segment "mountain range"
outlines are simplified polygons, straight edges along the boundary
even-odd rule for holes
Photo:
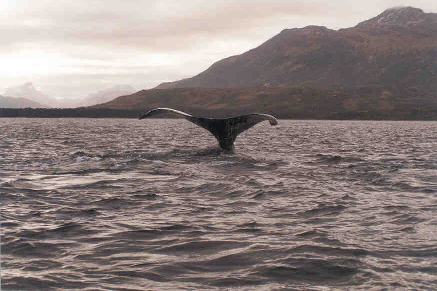
[[[0,108],[43,108],[47,107],[37,102],[24,98],[7,97],[3,96],[0,95]]]
[[[118,109],[148,108],[155,106],[172,106],[189,110],[218,110],[225,112],[252,110],[266,111],[288,117],[305,116],[312,118],[335,116],[339,114],[359,115],[366,111],[371,116],[400,118],[419,115],[423,112],[437,112],[437,14],[424,12],[412,7],[391,8],[377,16],[350,28],[334,30],[319,26],[311,26],[300,28],[286,29],[259,46],[240,55],[232,56],[216,62],[206,70],[193,77],[173,82],[162,83],[155,89],[141,91],[129,96],[121,97],[96,107]]]
[[[51,98],[35,88],[32,82],[27,82],[17,86],[7,88],[4,93],[5,96],[8,96],[8,98],[17,98],[16,103],[15,101],[16,106],[23,107],[33,107],[37,106],[40,108],[44,108],[51,107],[50,104],[53,100]],[[0,101],[0,107],[6,107],[4,103]],[[20,104],[20,98],[24,102]]]
[[[129,95],[135,92],[136,91],[132,86],[128,85],[117,85],[110,87],[96,92],[88,95],[85,99],[81,100],[77,103],[81,106],[89,106],[97,104],[105,103],[112,100],[113,99],[120,96]]]
[[[242,54],[218,61],[205,71],[191,78],[159,85],[158,88],[185,88],[189,87],[214,88],[235,88],[259,86],[297,86],[306,85],[321,88],[343,87],[348,88],[371,86],[394,87],[415,87],[428,92],[437,90],[437,14],[425,13],[418,8],[407,7],[389,9],[376,17],[360,23],[352,28],[333,30],[319,26],[310,26],[299,29],[286,29],[258,47]]]
[[[334,30],[320,26],[286,29],[257,47],[242,54],[226,58],[213,64],[206,70],[193,77],[172,82],[163,83],[153,89],[139,91],[135,93],[128,87],[121,87],[92,94],[77,106],[97,104],[80,110],[81,116],[91,116],[97,112],[99,116],[109,116],[118,110],[121,116],[133,116],[138,112],[157,107],[171,107],[198,114],[219,116],[245,113],[254,111],[270,113],[285,118],[344,119],[437,119],[437,13],[424,13],[421,9],[410,7],[390,8],[375,17],[349,28]],[[51,112],[42,110],[31,114],[49,116]],[[25,96],[11,91],[13,97]],[[38,101],[44,104],[44,96],[40,95]],[[62,116],[64,112],[57,110],[55,116]],[[70,110],[66,115],[74,116],[74,112]],[[120,96],[108,102],[104,102],[116,96]],[[27,84],[24,89],[33,87]]]
[[[93,93],[81,99],[57,99],[49,96],[37,89],[35,87],[32,82],[27,82],[17,86],[7,88],[4,93],[5,97],[0,98],[0,108],[54,108],[77,107],[89,106],[107,102],[119,96],[132,94],[135,90],[131,85],[116,85]]]

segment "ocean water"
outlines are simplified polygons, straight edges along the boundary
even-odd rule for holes
[[[60,289],[95,290],[212,290],[216,289],[275,290],[383,289],[437,289],[437,122],[307,121],[281,121],[277,128],[263,122],[237,138],[235,154],[218,151],[215,139],[205,131],[184,120],[61,119],[0,119],[1,275],[2,290],[51,290]]]

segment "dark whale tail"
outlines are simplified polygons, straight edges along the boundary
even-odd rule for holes
[[[157,114],[163,112],[171,113],[183,117],[189,121],[207,130],[215,136],[218,141],[221,148],[225,150],[233,150],[234,146],[234,142],[238,135],[246,130],[263,121],[268,120],[272,126],[279,124],[276,118],[267,114],[260,114],[256,113],[228,118],[219,119],[213,118],[196,117],[178,110],[167,108],[156,108],[142,115],[139,119],[143,119]]]

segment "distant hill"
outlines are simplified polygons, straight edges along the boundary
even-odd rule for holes
[[[286,29],[258,47],[242,54],[218,61],[205,71],[191,78],[161,84],[156,88],[234,88],[268,86],[290,87],[297,86],[309,86],[317,88],[357,88],[361,87],[414,88],[423,92],[437,94],[437,14],[424,12],[420,9],[409,7],[388,9],[376,17],[363,22],[352,28],[333,30],[318,26],[309,26],[304,28]]]
[[[49,97],[42,92],[38,90],[34,87],[33,83],[29,82],[28,82],[21,85],[16,86],[7,88],[4,93],[5,96],[12,96],[16,98],[25,98],[25,99],[33,101],[40,104],[40,106],[45,107],[51,107],[54,100]]]
[[[132,86],[128,85],[118,85],[108,88],[104,89],[92,94],[88,95],[85,99],[81,100],[78,102],[78,106],[89,106],[97,104],[105,103],[117,97],[131,94],[136,91]]]
[[[51,97],[36,89],[32,82],[28,82],[17,86],[6,88],[4,95],[27,99],[28,100],[39,104],[40,108],[45,108],[49,107],[54,108],[67,108],[82,107],[94,105],[107,102],[117,97],[131,94],[136,91],[134,88],[129,85],[116,85],[93,93],[82,99],[78,98],[77,99],[65,98],[56,99]]]
[[[413,89],[407,91],[391,90],[375,87],[367,87],[352,89],[319,89],[311,87],[254,87],[252,88],[184,88],[143,90],[128,96],[123,96],[107,103],[97,105],[89,108],[119,110],[140,110],[144,111],[157,107],[170,107],[206,116],[212,116],[216,117],[254,112],[261,112],[270,113],[282,118],[325,119],[428,119],[437,120],[437,100],[429,102],[430,97],[423,95]]]
[[[47,107],[37,102],[24,98],[5,97],[0,95],[0,108],[43,108]]]

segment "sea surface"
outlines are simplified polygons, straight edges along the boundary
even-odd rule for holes
[[[437,122],[317,121],[280,120],[280,126],[272,127],[265,121],[244,133],[237,139],[235,154],[219,151],[215,139],[207,132],[183,120],[71,119],[0,119],[1,279],[2,290],[203,290],[226,289],[255,290],[406,289],[437,289]]]

